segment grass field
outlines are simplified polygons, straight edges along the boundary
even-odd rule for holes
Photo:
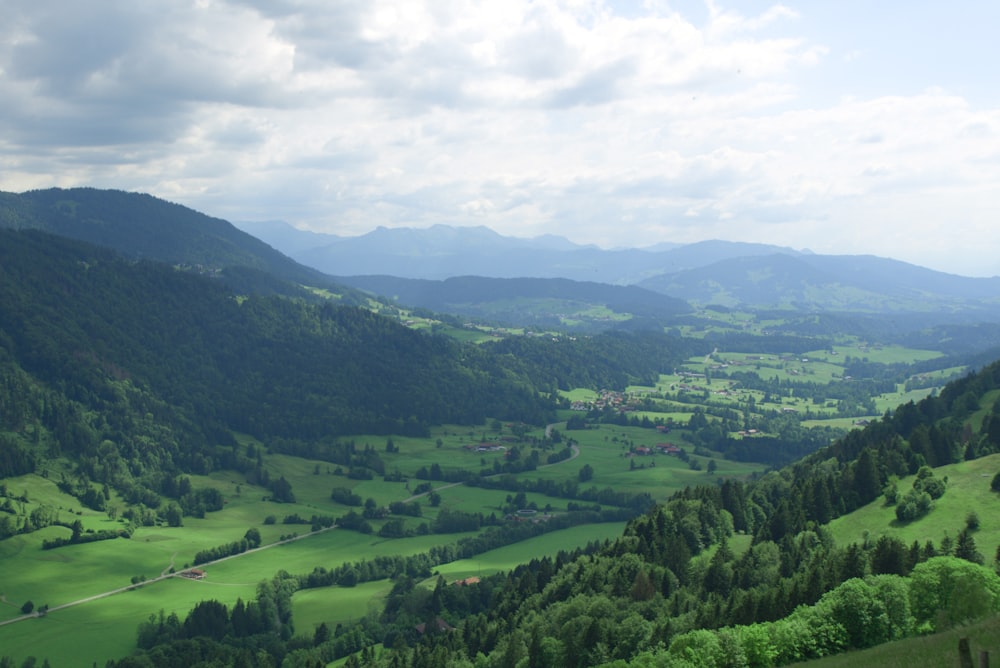
[[[863,541],[866,535],[873,541],[882,535],[896,536],[908,545],[918,540],[921,545],[929,539],[938,547],[946,533],[953,539],[965,526],[966,515],[976,511],[980,520],[980,529],[973,534],[979,551],[989,563],[993,560],[1000,538],[1000,495],[990,490],[991,479],[1000,469],[1000,453],[982,458],[937,468],[934,472],[936,478],[947,479],[947,489],[944,495],[934,502],[934,507],[928,515],[910,523],[901,524],[895,519],[895,506],[886,506],[883,497],[846,516],[835,519],[828,525],[832,535],[838,545]],[[898,487],[901,494],[911,489],[914,476],[899,480]]]
[[[129,585],[133,577],[149,578],[190,565],[196,552],[241,539],[249,527],[259,529],[265,546],[285,535],[308,533],[310,526],[282,524],[286,514],[340,516],[348,509],[330,500],[332,487],[343,486],[382,505],[410,497],[414,484],[353,480],[333,474],[329,464],[274,454],[265,456],[265,464],[273,475],[282,474],[293,483],[297,503],[279,504],[264,500],[270,492],[246,483],[237,473],[217,472],[209,476],[190,476],[194,488],[213,487],[223,492],[225,510],[210,513],[203,519],[185,517],[183,527],[137,527],[132,538],[41,550],[43,539],[69,535],[69,529],[57,526],[0,541],[0,590],[8,605],[0,605],[0,622],[19,617],[21,604],[30,599],[37,606],[57,606]],[[257,583],[280,570],[305,574],[317,566],[332,568],[346,562],[383,555],[407,555],[424,552],[432,546],[458,541],[462,534],[417,536],[401,539],[385,539],[340,529],[205,567],[209,574],[204,581],[170,579],[68,609],[52,611],[47,617],[0,626],[0,648],[20,660],[30,654],[49,657],[54,665],[71,665],[83,657],[87,665],[129,652],[133,647],[137,624],[161,609],[182,616],[199,601],[210,598],[232,605],[238,598],[253,599]],[[442,427],[427,439],[394,438],[398,452],[382,454],[388,470],[400,469],[411,475],[415,467],[436,463],[453,468],[478,468],[483,456],[467,452],[463,445],[480,440],[485,431]],[[52,479],[61,473],[56,467],[47,478],[33,474],[5,481],[12,494],[28,496],[25,511],[44,505],[56,510],[63,521],[80,519],[87,530],[123,526],[103,513],[80,508],[78,500],[59,491]],[[324,620],[334,624],[360,616],[384,595],[376,582],[349,591],[336,587],[302,596],[302,622],[307,629]],[[435,483],[441,497],[440,508],[497,514],[508,496],[507,492]],[[570,549],[594,539],[620,533],[621,524],[578,528],[560,532],[559,549]],[[511,565],[516,555],[539,555],[551,550],[552,540],[543,536],[510,548],[505,556],[483,557],[495,564]],[[526,500],[564,512],[567,501],[528,493]],[[423,518],[406,518],[408,527],[433,519],[439,510],[422,501]],[[577,469],[566,463],[561,476],[575,476]],[[385,438],[371,440],[373,447],[385,448]],[[89,647],[85,657],[75,651],[80,645]],[[97,646],[91,640],[98,631],[103,641]],[[263,521],[269,514],[278,520],[271,525]],[[501,455],[489,454],[488,462]]]

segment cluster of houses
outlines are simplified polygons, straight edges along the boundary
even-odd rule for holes
[[[680,447],[671,443],[660,443],[651,448],[646,446],[639,446],[630,451],[627,456],[649,456],[657,454],[664,454],[674,456],[678,455],[681,451]]]
[[[606,408],[610,408],[619,412],[628,412],[636,410],[637,400],[623,392],[606,390],[602,390],[599,394],[598,398],[591,402],[579,401],[572,402],[571,409],[577,411],[604,410]]]

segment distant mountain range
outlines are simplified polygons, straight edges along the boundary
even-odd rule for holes
[[[935,321],[1000,321],[1000,278],[966,278],[874,256],[829,256],[772,245],[717,241],[642,249],[604,250],[553,236],[526,239],[503,236],[485,227],[380,228],[359,237],[341,237],[301,231],[281,222],[241,223],[242,230],[226,221],[144,194],[86,188],[0,193],[0,228],[33,228],[111,248],[130,258],[154,260],[218,274],[244,289],[308,295],[302,286],[332,288],[352,302],[366,299],[359,290],[396,301],[400,305],[507,322],[563,324],[587,321],[590,327],[661,325],[668,319],[689,310],[685,304],[814,312],[848,312],[878,314],[934,314]]]
[[[460,228],[438,225],[427,229],[381,228],[353,238],[303,232],[281,222],[264,224],[240,223],[242,227],[303,263],[335,276],[346,283],[387,296],[396,296],[401,302],[429,308],[451,308],[458,302],[453,296],[456,277],[521,278],[558,278],[595,284],[634,286],[696,304],[806,311],[905,312],[965,313],[970,317],[994,318],[1000,316],[1000,278],[970,278],[943,273],[895,260],[866,255],[852,256],[821,255],[780,246],[713,240],[684,245],[661,245],[654,248],[608,250],[578,245],[558,236],[526,239],[503,236],[485,227]],[[470,297],[466,284],[461,303],[485,302],[498,289],[496,283],[479,283],[484,292],[477,298]],[[407,287],[402,280],[388,281],[387,276],[415,281]]]
[[[594,246],[576,244],[562,237],[548,235],[529,239],[504,236],[486,227],[457,227],[437,225],[424,229],[380,227],[366,234],[354,237],[343,237],[302,231],[284,223],[271,221],[266,223],[240,222],[240,227],[304,264],[335,276],[378,275],[437,280],[472,275],[494,278],[557,278],[621,285],[635,284],[657,275],[702,267],[712,263],[740,257],[766,255],[775,253],[802,254],[794,249],[769,245],[720,241],[708,241],[691,244],[659,244],[653,248],[605,250]]]

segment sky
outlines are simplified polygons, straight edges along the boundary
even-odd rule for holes
[[[990,0],[923,1],[793,0],[780,4],[750,0],[121,0],[4,0],[0,13],[0,191],[83,186],[146,192],[231,221],[282,220],[302,229],[351,237],[384,227],[481,226],[518,238],[552,234],[611,249],[716,239],[768,243],[829,254],[874,254],[966,276],[1000,276],[1000,39],[1000,4]]]

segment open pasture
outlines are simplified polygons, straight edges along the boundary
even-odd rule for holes
[[[4,654],[14,657],[19,665],[27,656],[35,656],[40,660],[48,658],[52,666],[78,666],[103,665],[108,658],[124,656],[135,650],[137,626],[152,614],[176,612],[181,619],[196,601],[206,597],[204,590],[197,587],[198,583],[177,578],[52,613],[46,617],[0,626],[0,644]]]
[[[332,630],[338,624],[347,624],[358,620],[368,614],[381,612],[382,604],[394,585],[391,580],[378,580],[359,584],[354,587],[344,587],[336,586],[303,590],[295,593],[293,597],[293,618],[297,635],[311,637],[320,624],[325,623]]]
[[[475,576],[483,576],[513,569],[517,566],[545,556],[553,557],[562,551],[584,546],[595,541],[613,540],[621,536],[625,526],[624,521],[574,527],[549,533],[530,540],[489,551],[469,559],[463,559],[439,566],[435,571],[435,575],[424,581],[425,585],[432,586],[436,583],[437,575],[441,575],[449,582]]]
[[[903,525],[896,520],[895,506],[886,506],[884,496],[846,516],[835,519],[828,526],[838,546],[863,541],[866,535],[873,541],[882,535],[895,536],[909,546],[916,540],[922,545],[930,539],[937,547],[946,534],[954,539],[965,526],[967,513],[976,512],[980,520],[980,528],[973,533],[978,550],[988,561],[992,561],[1000,544],[1000,515],[997,511],[1000,504],[1000,495],[990,489],[992,478],[1000,469],[1000,453],[978,459],[945,466],[934,469],[934,476],[942,480],[947,477],[946,493],[934,502],[934,507],[926,516]],[[897,481],[900,496],[912,488],[914,476],[908,476]]]
[[[689,456],[701,464],[702,470],[696,471],[677,457],[663,454],[638,455],[628,456],[630,448],[644,446],[652,449],[657,443],[673,443],[686,448],[690,454],[691,446],[678,439],[677,433],[663,434],[655,430],[604,424],[590,429],[569,431],[564,435],[577,441],[580,453],[578,457],[559,466],[522,474],[523,478],[554,480],[564,480],[569,475],[576,480],[583,465],[589,465],[593,470],[593,479],[579,484],[582,489],[593,487],[600,489],[609,487],[617,491],[651,494],[655,500],[662,501],[684,487],[712,480],[706,472],[708,458],[694,455]],[[715,460],[719,470],[713,475],[742,478],[765,469],[763,465],[727,461],[718,456]]]

